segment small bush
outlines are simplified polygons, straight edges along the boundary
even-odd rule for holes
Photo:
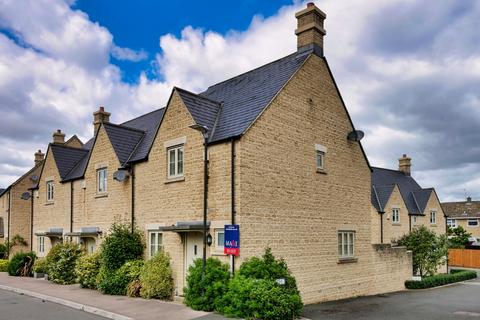
[[[81,248],[77,244],[70,242],[60,243],[54,246],[49,252],[46,257],[47,263],[47,272],[50,280],[56,283],[61,284],[71,284],[75,283],[76,277],[75,271],[75,267],[77,260],[81,257],[82,253]]]
[[[98,284],[98,288],[102,293],[114,295],[126,295],[128,285],[132,282],[139,279],[139,278],[144,262],[143,260],[136,260],[132,261],[127,261],[122,267],[115,271],[110,271],[102,267],[101,273],[102,273],[101,279]]]
[[[187,286],[184,291],[185,293],[185,304],[195,310],[212,311],[218,306],[219,300],[225,293],[227,289],[229,278],[230,280],[229,266],[217,259],[209,258],[206,262],[206,269],[205,276],[203,276],[203,259],[198,259],[190,266],[186,280]]]
[[[464,271],[456,272],[452,274],[441,274],[423,278],[421,281],[406,280],[405,284],[406,288],[411,289],[422,289],[434,287],[467,280],[477,278],[477,273],[473,271],[464,270]]]
[[[297,287],[295,278],[290,274],[286,262],[282,259],[276,259],[268,247],[261,259],[254,257],[249,259],[242,264],[239,271],[229,283],[227,293],[221,298],[217,311],[229,316],[234,316],[243,318],[264,319],[292,319],[299,316],[302,310],[303,304]],[[280,284],[276,282],[280,279],[284,279],[285,284]]]
[[[15,254],[8,264],[8,271],[9,275],[14,276],[25,276],[27,277],[32,276],[33,267],[36,257],[35,252],[31,252],[25,253],[22,252]]]
[[[9,260],[4,259],[0,259],[0,272],[7,272],[8,270]]]
[[[125,264],[125,262],[132,260],[137,260],[142,258],[144,249],[143,236],[141,232],[136,228],[132,233],[130,224],[123,224],[115,223],[111,227],[110,232],[103,242],[101,247],[102,255],[102,266],[110,270],[116,270]]]
[[[96,253],[84,255],[79,258],[76,263],[75,270],[76,280],[82,288],[96,289],[97,287],[96,279],[99,272],[100,266],[100,252],[96,252]]]
[[[152,298],[166,300],[172,300],[174,286],[171,267],[170,264],[170,257],[164,252],[160,250],[153,258],[146,262],[144,267],[142,270],[139,278],[141,287],[140,292],[140,297],[150,299]]]
[[[127,296],[132,297],[140,297],[141,285],[141,283],[139,279],[138,279],[129,283],[127,287]]]
[[[6,259],[8,255],[8,253],[7,255],[8,250],[7,246],[4,244],[0,244],[0,259]]]
[[[47,273],[47,263],[46,259],[37,259],[34,264],[33,269],[34,272],[39,273]]]

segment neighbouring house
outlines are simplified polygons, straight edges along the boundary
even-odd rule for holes
[[[32,228],[33,200],[31,188],[37,184],[39,175],[43,164],[44,155],[39,149],[34,156],[34,166],[27,172],[0,193],[0,237],[3,241],[10,240],[17,235],[23,238],[27,242],[25,246],[20,244],[13,247],[11,253],[30,250],[32,249]]]
[[[271,247],[275,255],[285,259],[297,280],[304,302],[309,303],[400,290],[404,288],[404,281],[412,276],[411,254],[404,249],[372,241],[371,194],[372,170],[360,142],[361,135],[354,127],[324,55],[323,44],[325,14],[311,3],[297,14],[297,51],[280,59],[209,87],[206,91],[198,94],[174,87],[166,107],[120,124],[113,124],[103,107],[94,113],[94,137],[83,145],[77,138],[74,143],[64,142],[65,135],[60,131],[55,132],[47,152],[34,194],[34,250],[42,257],[58,240],[71,239],[82,244],[87,251],[95,251],[114,221],[123,221],[135,225],[145,233],[147,245],[145,256],[150,257],[160,249],[170,253],[177,294],[182,296],[187,271],[193,260],[202,257],[203,241],[202,224],[204,205],[208,204],[208,232],[212,237],[212,244],[207,249],[207,255],[218,257],[236,269],[247,258],[262,254],[266,247]],[[240,228],[241,255],[234,259],[222,254],[225,224],[238,224]]]
[[[472,201],[472,197],[467,197],[466,201],[454,202],[446,202],[442,203],[443,210],[447,216],[447,225],[452,228],[455,228],[459,226],[463,227],[464,229],[479,241],[480,239],[480,228],[479,224],[480,218],[480,201]]]
[[[373,207],[372,216],[373,220],[372,239],[375,243],[387,243],[394,242],[402,236],[410,232],[414,227],[423,225],[439,234],[444,234],[446,231],[446,222],[445,214],[434,188],[422,188],[411,175],[411,158],[404,155],[399,160],[399,166],[397,170],[373,167],[372,176],[371,194]]]

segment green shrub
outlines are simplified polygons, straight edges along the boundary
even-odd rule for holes
[[[7,272],[8,270],[9,260],[4,259],[0,259],[0,272]]]
[[[39,273],[47,273],[47,260],[45,259],[37,259],[34,264],[33,269],[34,272]]]
[[[173,296],[174,286],[172,274],[172,270],[170,264],[170,257],[164,252],[160,250],[153,258],[146,262],[144,267],[141,272],[139,278],[141,287],[140,292],[140,297],[150,299],[152,298],[166,300],[171,300]]]
[[[296,281],[289,271],[286,262],[282,259],[276,259],[268,247],[261,259],[254,257],[249,259],[242,264],[239,271],[231,281],[228,286],[227,292],[220,300],[217,311],[229,316],[234,316],[243,318],[264,319],[292,319],[300,315],[303,307],[302,301],[296,285]],[[284,280],[284,284],[280,283]]]
[[[145,262],[142,260],[135,260],[133,261],[127,261],[122,267],[115,271],[111,271],[102,267],[101,274],[101,279],[98,284],[98,288],[102,293],[114,295],[125,295],[127,292],[127,288],[130,283],[139,279],[141,271],[143,267]]]
[[[112,270],[116,270],[125,264],[125,262],[132,260],[137,260],[142,258],[144,249],[143,236],[141,232],[137,229],[132,232],[130,224],[123,224],[115,223],[111,227],[110,232],[103,242],[101,247],[102,257],[101,259],[103,267]]]
[[[75,283],[76,277],[75,271],[75,267],[77,260],[81,257],[82,253],[80,246],[74,243],[70,242],[60,243],[54,246],[49,252],[46,257],[47,263],[47,272],[50,280],[56,283],[61,284],[71,284]]]
[[[132,297],[140,297],[141,285],[141,283],[139,279],[137,279],[130,282],[127,287],[127,296]]]
[[[10,261],[8,265],[8,271],[9,275],[14,276],[32,276],[33,267],[36,257],[35,252],[31,252],[25,253],[21,252],[14,255]]]
[[[0,259],[6,259],[8,255],[8,253],[7,255],[8,250],[7,246],[4,244],[0,244]]]
[[[302,306],[302,301],[299,294],[293,294],[275,281],[268,279],[261,279],[247,278],[241,275],[236,275],[229,284],[228,291],[222,300],[222,304],[219,311],[225,315],[249,319],[262,319],[267,320],[272,319],[293,319],[297,317],[301,314]]]
[[[421,281],[406,280],[405,284],[406,288],[411,289],[422,289],[434,287],[467,280],[477,278],[477,273],[473,271],[463,270],[450,274],[441,274],[423,278]]]
[[[212,311],[217,309],[219,299],[225,294],[230,277],[229,270],[229,266],[217,259],[209,258],[206,262],[206,269],[205,276],[203,276],[203,259],[198,259],[190,266],[186,280],[187,286],[184,291],[185,295],[185,304],[195,310]]]
[[[465,248],[465,246],[469,244],[469,239],[472,235],[473,234],[467,232],[462,226],[457,226],[456,228],[452,228],[448,227],[447,232],[448,237],[449,235],[448,244],[449,248]]]
[[[84,255],[79,258],[76,263],[75,268],[76,281],[79,283],[82,288],[96,289],[97,287],[96,279],[99,272],[100,266],[100,259],[101,255],[100,252]]]

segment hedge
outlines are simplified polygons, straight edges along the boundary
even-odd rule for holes
[[[34,252],[22,253],[24,252],[20,252],[15,254],[8,264],[8,272],[10,276],[23,276],[28,277],[32,275],[33,271],[33,266],[36,259],[36,256]]]
[[[421,281],[406,280],[405,284],[406,288],[411,289],[422,289],[435,287],[457,282],[465,281],[466,280],[473,279],[477,277],[477,273],[473,271],[464,270],[466,271],[456,271],[450,274],[441,274],[423,278]]]

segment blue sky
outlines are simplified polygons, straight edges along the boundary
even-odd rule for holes
[[[108,29],[114,36],[114,41],[118,46],[131,48],[138,51],[143,50],[148,54],[149,58],[138,62],[124,61],[115,59],[111,62],[122,69],[122,78],[128,82],[137,81],[139,75],[142,71],[149,70],[149,64],[159,50],[159,35],[169,33],[179,36],[184,27],[189,25],[195,28],[201,28],[207,30],[214,30],[219,33],[224,34],[231,30],[243,30],[247,29],[254,15],[270,16],[276,14],[280,7],[292,3],[292,1],[283,0],[267,1],[249,0],[235,1],[194,1],[190,0],[180,1],[165,1],[143,0],[129,1],[123,0],[119,1],[103,0],[78,0],[73,7],[87,13],[91,21],[97,22]],[[158,76],[148,71],[149,78]]]
[[[75,134],[87,141],[92,135],[92,113],[101,105],[112,113],[111,120],[118,123],[164,106],[174,85],[198,93],[213,84],[296,51],[295,13],[306,5],[301,1],[183,1],[41,0],[0,0],[0,187],[8,186],[32,166],[34,152],[39,149],[45,150],[55,129],[62,129],[68,137]],[[436,187],[442,200],[462,200],[466,194],[480,200],[480,133],[480,32],[480,0],[457,0],[319,0],[315,2],[326,14],[325,53],[355,126],[365,132],[363,146],[372,165],[396,169],[400,155],[405,153],[412,157],[414,177],[425,187]]]

